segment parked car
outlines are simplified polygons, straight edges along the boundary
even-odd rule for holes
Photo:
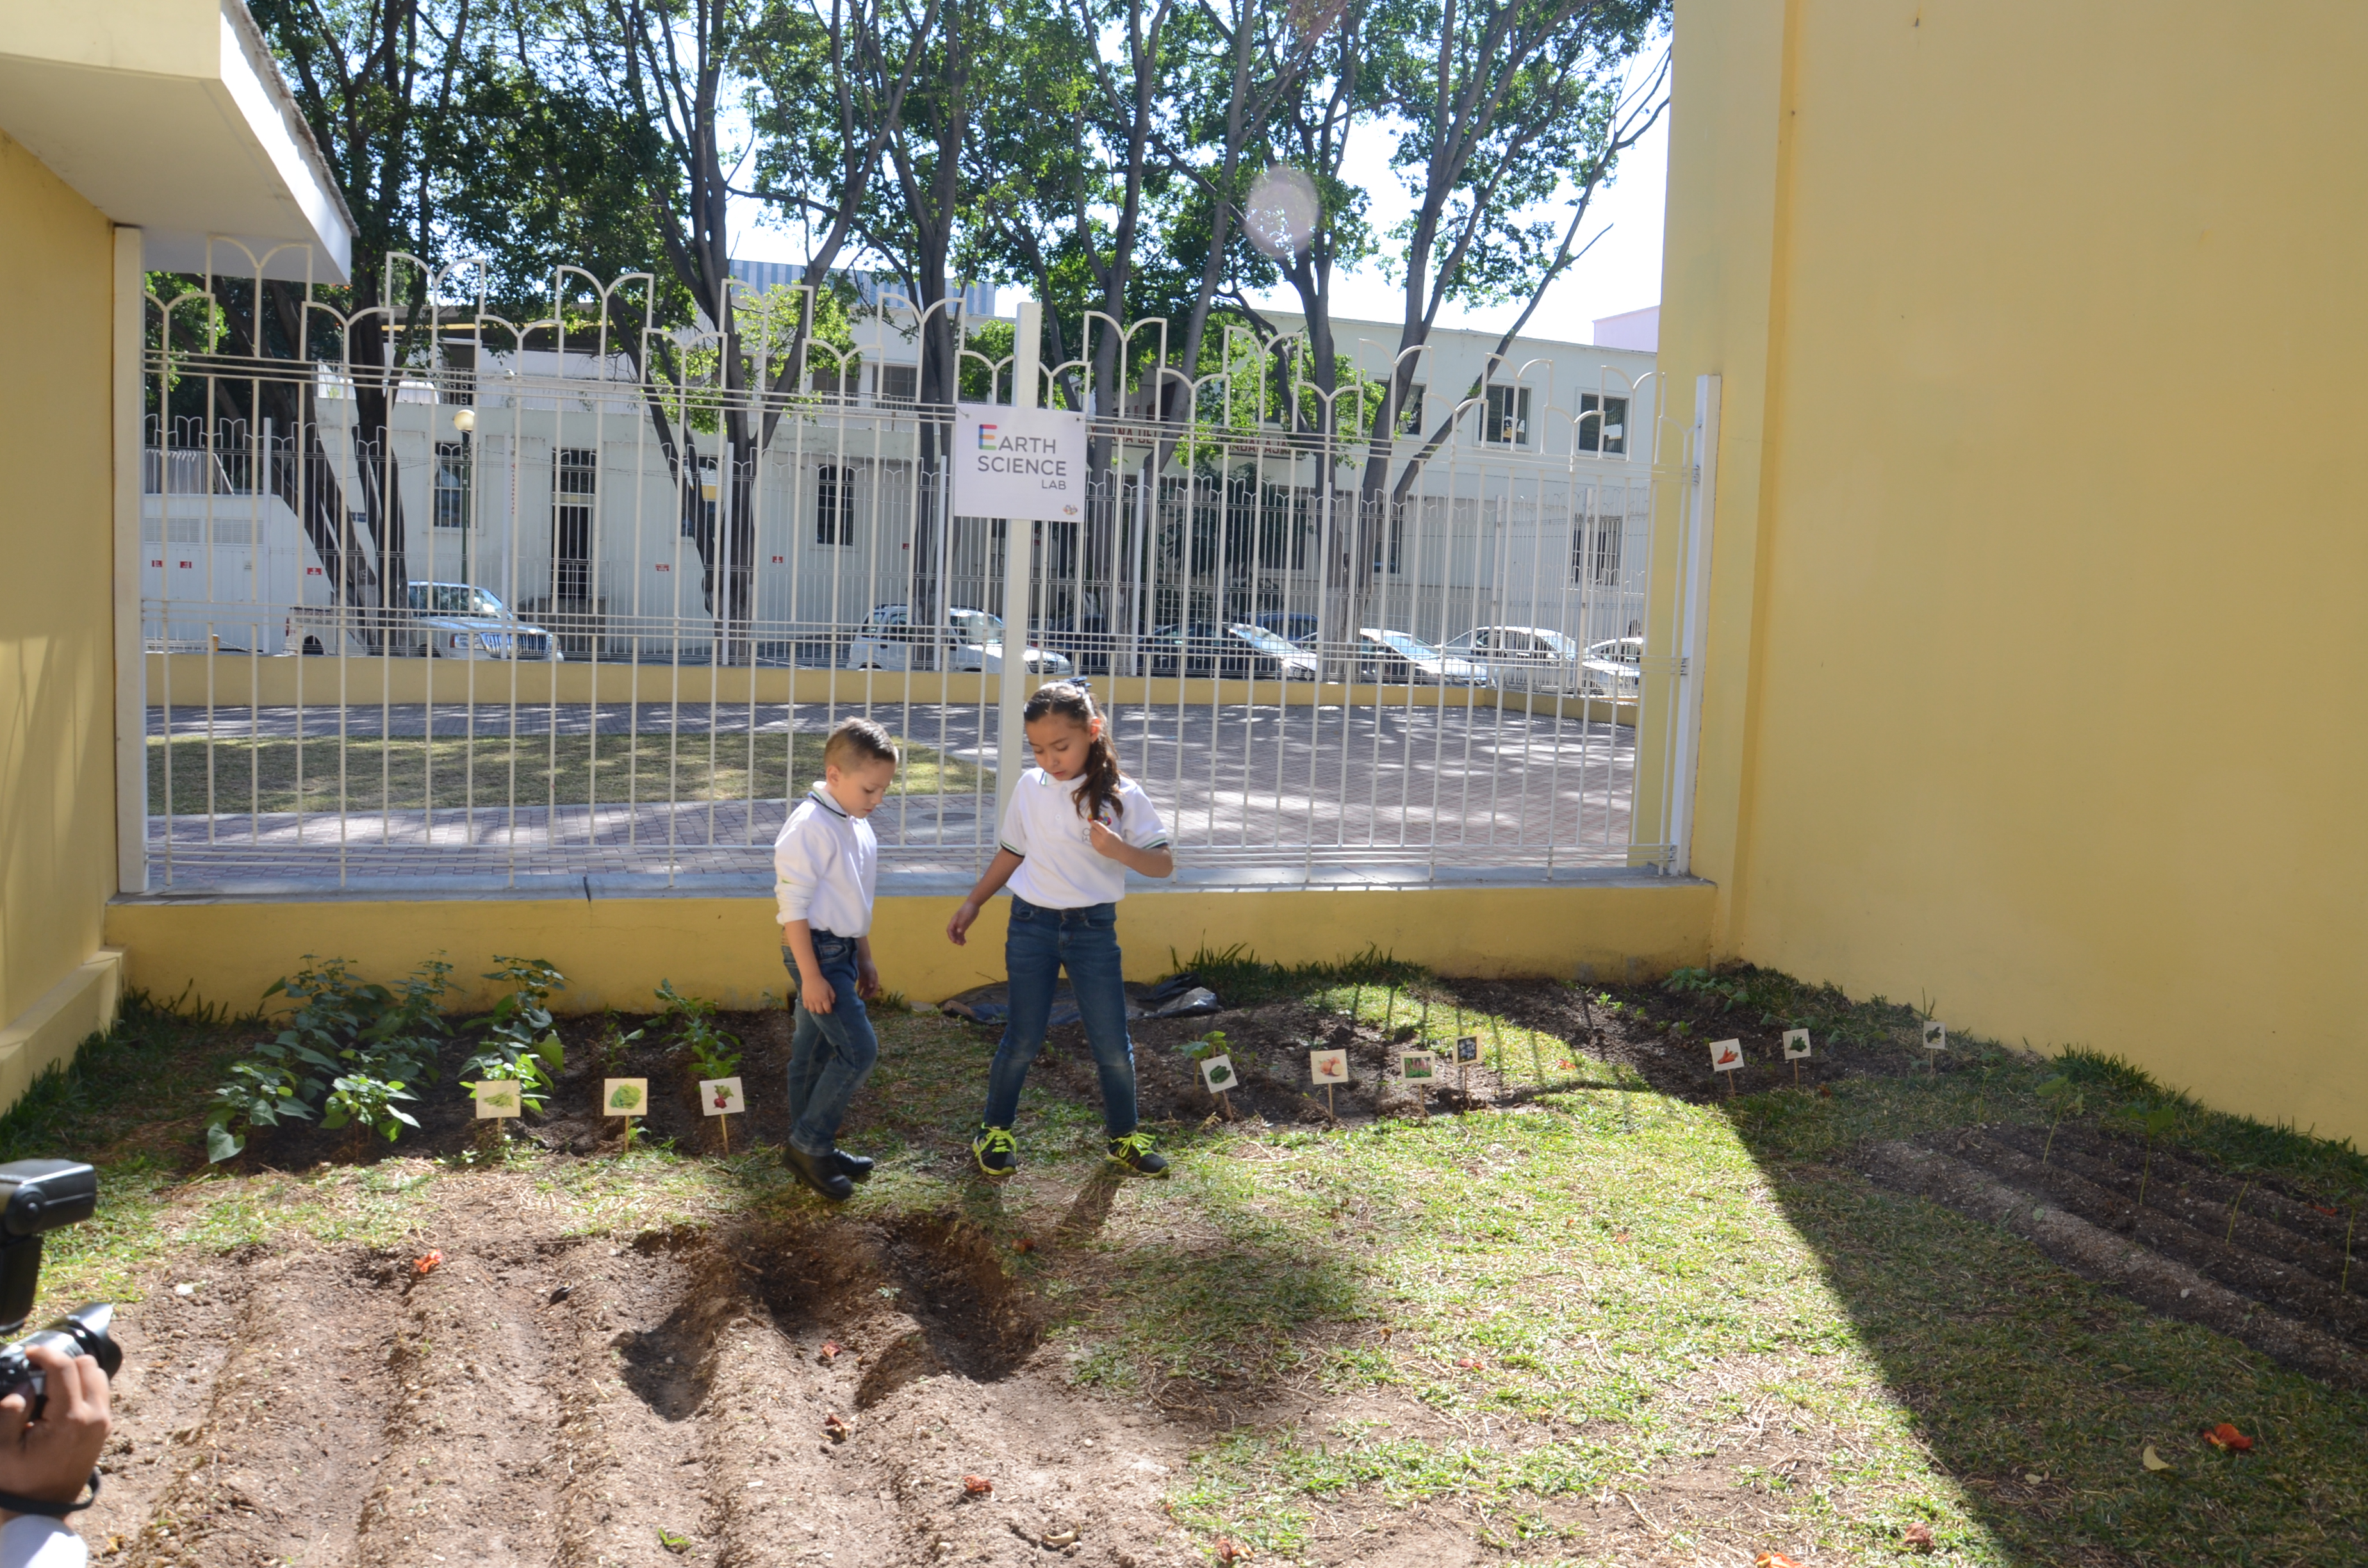
[[[1313,680],[1320,677],[1320,665],[1315,654],[1279,631],[1260,625],[1235,623],[1225,629],[1230,637],[1250,649],[1246,675],[1255,679]],[[1315,637],[1312,629],[1306,636]]]
[[[1254,625],[1276,633],[1304,649],[1312,646],[1318,634],[1320,619],[1314,613],[1299,612],[1263,612],[1253,617]]]
[[[472,585],[414,581],[408,584],[404,608],[384,613],[387,647],[393,652],[442,658],[486,658],[564,661],[564,655],[548,629],[520,619],[495,594]],[[375,623],[380,611],[336,606],[298,606],[287,616],[286,637],[307,653],[320,654],[362,626]]]
[[[1450,656],[1464,658],[1486,669],[1491,683],[1504,688],[1551,691],[1577,691],[1581,679],[1582,651],[1574,640],[1552,629],[1504,626],[1477,627],[1445,642],[1442,651]]]
[[[1639,690],[1645,640],[1640,637],[1624,637],[1600,642],[1587,646],[1581,661],[1582,690],[1590,695],[1608,695],[1619,699],[1634,700]]]
[[[1359,631],[1358,679],[1386,684],[1431,684],[1475,686],[1487,685],[1488,676],[1486,668],[1466,659],[1451,657],[1441,650],[1400,631],[1363,628]]]
[[[949,670],[1002,674],[1004,624],[999,617],[981,610],[958,607],[950,609],[943,628],[911,625],[907,605],[890,604],[874,607],[861,630],[849,642],[845,658],[846,667],[900,671],[913,669],[913,648],[943,645]],[[1073,663],[1064,655],[1030,645],[1025,651],[1025,671],[1046,679],[1065,679],[1073,674]]]

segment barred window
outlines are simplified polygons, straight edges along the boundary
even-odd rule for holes
[[[1577,440],[1578,449],[1608,455],[1623,455],[1627,450],[1625,424],[1628,416],[1629,399],[1592,393],[1580,393]]]
[[[439,442],[436,444],[436,462],[431,526],[442,528],[466,528],[470,522],[470,449],[466,442]]]
[[[824,546],[851,547],[854,543],[855,499],[852,470],[825,464],[817,470],[816,498],[816,544]]]

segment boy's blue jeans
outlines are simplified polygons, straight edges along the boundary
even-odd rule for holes
[[[1133,1133],[1137,1127],[1136,1080],[1126,1021],[1121,951],[1115,937],[1116,906],[1113,903],[1066,910],[1042,908],[1013,895],[1006,948],[1010,1009],[1008,1026],[991,1065],[985,1120],[989,1127],[1011,1129],[1027,1073],[1043,1045],[1059,971],[1066,968],[1096,1061],[1109,1136],[1114,1139]]]
[[[872,1071],[878,1053],[876,1038],[858,988],[858,940],[816,929],[811,933],[822,974],[834,989],[832,1010],[819,1016],[798,1004],[787,1079],[791,1127],[789,1142],[802,1153],[819,1159],[835,1150],[837,1131],[853,1097]],[[793,976],[797,971],[796,958],[784,945],[784,962]]]

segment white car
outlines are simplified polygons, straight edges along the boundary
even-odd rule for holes
[[[1360,628],[1356,653],[1359,679],[1391,685],[1431,684],[1459,686],[1487,685],[1487,673],[1482,666],[1468,660],[1452,656],[1406,632],[1386,629]]]
[[[1546,691],[1572,691],[1580,688],[1583,656],[1579,644],[1556,630],[1531,627],[1489,626],[1476,628],[1445,642],[1443,653],[1485,667],[1491,683],[1505,688]]]
[[[877,606],[848,645],[844,665],[850,669],[912,670],[914,647],[925,648],[943,638],[948,669],[995,674],[1003,672],[1003,623],[998,616],[959,606],[949,610],[945,628],[910,625],[908,607],[901,603]],[[1064,679],[1074,672],[1069,657],[1031,645],[1025,652],[1025,670],[1044,679]]]
[[[285,636],[290,646],[310,654],[323,654],[340,646],[347,637],[360,640],[370,624],[383,624],[390,653],[443,658],[546,660],[564,663],[564,654],[548,629],[520,620],[495,595],[472,585],[413,581],[409,585],[404,608],[382,612],[371,608],[311,605],[292,606],[286,619]]]
[[[564,662],[555,638],[542,627],[520,621],[495,594],[470,585],[415,581],[408,584],[408,607],[416,618],[412,623],[424,636],[427,653],[433,657],[529,659]]]
[[[1622,637],[1588,645],[1581,661],[1584,690],[1590,695],[1608,695],[1622,700],[1635,700],[1640,687],[1641,664],[1645,650],[1643,637]]]

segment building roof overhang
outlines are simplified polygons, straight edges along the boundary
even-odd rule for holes
[[[348,281],[355,226],[329,169],[243,0],[126,0],[70,4],[53,0],[0,0],[0,127],[109,219],[142,229],[145,265],[154,269],[307,279],[324,284]]]

